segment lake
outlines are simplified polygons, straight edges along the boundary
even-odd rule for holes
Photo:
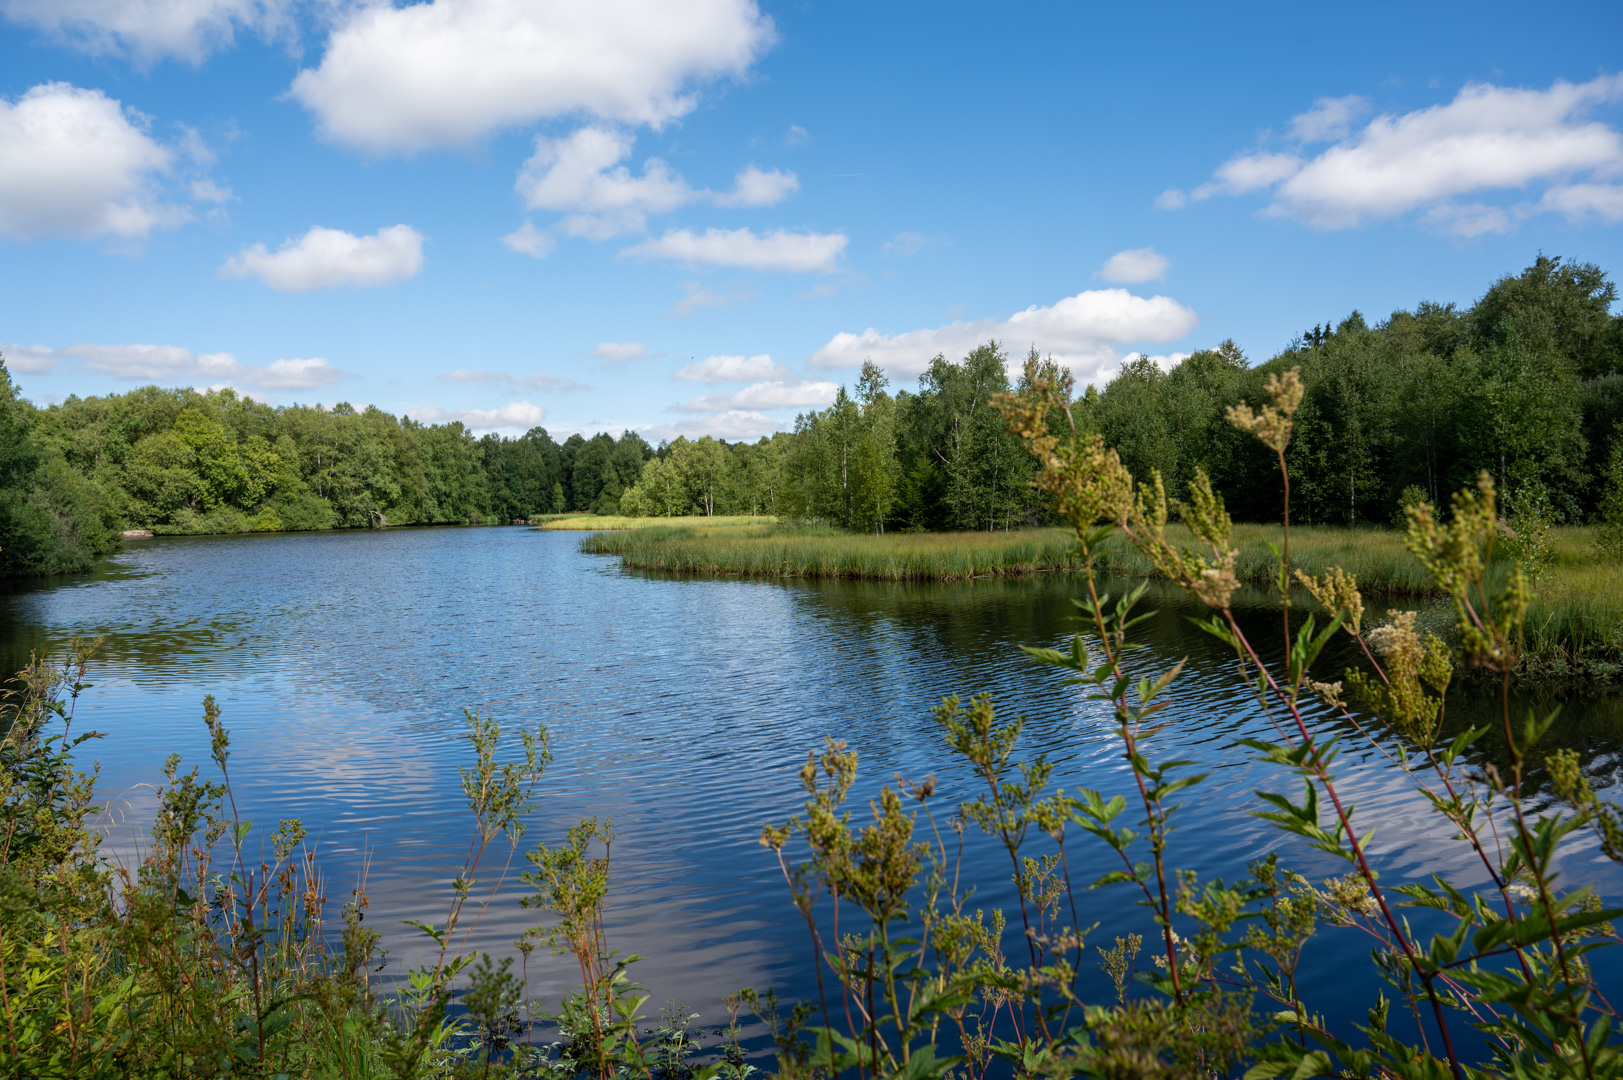
[[[802,802],[795,771],[828,734],[848,741],[862,757],[855,809],[894,776],[939,776],[938,813],[974,794],[929,715],[944,694],[994,693],[1001,710],[1028,716],[1022,751],[1054,760],[1057,786],[1127,794],[1131,784],[1107,708],[1086,700],[1020,653],[1019,644],[1062,645],[1073,631],[1075,581],[1063,578],[928,585],[678,579],[622,570],[615,559],[580,554],[577,534],[510,528],[447,528],[134,541],[94,574],[44,583],[10,583],[0,595],[0,663],[13,670],[33,648],[58,649],[72,635],[107,635],[77,722],[108,733],[97,745],[113,852],[135,853],[166,755],[208,766],[200,699],[212,692],[231,731],[235,798],[261,838],[283,817],[304,820],[324,862],[333,915],[368,861],[369,921],[384,932],[393,972],[423,952],[404,919],[440,921],[470,830],[455,767],[468,763],[462,709],[495,715],[507,726],[546,724],[556,751],[525,841],[556,841],[582,815],[612,816],[615,832],[610,934],[613,947],[647,957],[636,969],[658,1003],[673,998],[717,1020],[722,996],[747,984],[804,999],[815,995],[805,934],[772,855],[756,842],[761,825],[791,816]],[[1171,864],[1233,879],[1270,849],[1313,879],[1343,870],[1252,817],[1258,787],[1297,793],[1294,781],[1232,746],[1236,737],[1272,735],[1221,646],[1188,624],[1189,604],[1157,589],[1140,659],[1156,671],[1190,656],[1151,758],[1192,758],[1213,775],[1190,793],[1171,844]],[[1361,831],[1376,828],[1371,857],[1390,883],[1444,871],[1462,886],[1483,883],[1481,864],[1370,745],[1353,735],[1340,766],[1342,796],[1356,804]],[[1341,1022],[1361,1020],[1375,993],[1362,934],[1326,928],[1308,949],[1305,999]],[[1597,784],[1616,783],[1623,714],[1616,696],[1564,700],[1558,742],[1579,748]],[[1119,887],[1078,897],[1096,944],[1151,923]],[[981,839],[966,850],[977,905],[1013,907],[1007,858]],[[518,857],[511,887],[479,924],[473,945],[503,954],[534,917],[516,905]],[[1623,875],[1582,835],[1566,850],[1565,881],[1623,894]],[[554,1005],[573,980],[572,962],[540,951],[530,962],[531,989]],[[1068,846],[1078,882],[1115,868],[1103,845],[1082,835]],[[1487,716],[1488,694],[1470,685],[1451,698],[1452,714]],[[1316,674],[1336,679],[1351,653],[1342,634]],[[1089,965],[1083,981],[1102,1002],[1109,983]],[[1263,635],[1277,615],[1249,611]],[[1621,980],[1614,964],[1602,968],[1609,992]]]

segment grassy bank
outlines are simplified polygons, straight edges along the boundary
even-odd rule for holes
[[[1075,536],[1063,529],[1036,529],[1002,533],[961,533],[854,535],[826,528],[784,525],[765,519],[590,519],[576,515],[573,524],[544,523],[543,528],[620,529],[583,538],[582,551],[619,556],[626,567],[714,576],[874,580],[900,582],[949,581],[1074,571]],[[1591,529],[1573,527],[1551,530],[1551,567],[1539,582],[1526,627],[1529,673],[1547,676],[1616,678],[1623,674],[1623,564],[1597,562]],[[1292,565],[1316,575],[1336,565],[1355,575],[1373,610],[1380,611],[1383,601],[1421,602],[1439,596],[1432,581],[1395,530],[1299,527],[1291,531]],[[1235,528],[1239,575],[1247,584],[1267,586],[1278,566],[1268,544],[1282,541],[1278,526],[1240,525]],[[1148,561],[1119,536],[1107,544],[1099,565],[1105,573],[1129,577],[1153,576]],[[1508,558],[1499,558],[1492,572],[1503,575],[1512,566]],[[1174,539],[1189,541],[1187,531],[1173,525]]]
[[[537,516],[530,519],[531,524],[544,531],[587,531],[647,529],[652,527],[689,525],[701,521],[705,528],[713,530],[741,527],[752,527],[775,523],[775,518],[759,516],[725,516],[705,518],[685,517],[630,517],[614,515],[599,515],[588,513],[571,513]]]
[[[625,519],[572,516],[565,522],[548,522],[543,528],[634,529],[638,531],[591,536],[582,542],[583,551],[617,555],[631,568],[748,576],[865,579],[895,581],[952,581],[978,577],[1073,571],[1076,542],[1071,531],[1057,528],[996,532],[853,534],[826,528],[784,525],[761,519]],[[1299,528],[1292,531],[1292,564],[1315,574],[1337,564],[1355,575],[1371,595],[1420,596],[1432,591],[1428,577],[1394,531]],[[1241,579],[1261,586],[1271,581],[1278,563],[1267,545],[1282,540],[1279,527],[1243,525],[1235,527]],[[1120,576],[1151,576],[1150,565],[1136,549],[1119,537],[1107,544],[1099,569]],[[1177,541],[1191,542],[1188,532],[1175,524],[1169,531]]]

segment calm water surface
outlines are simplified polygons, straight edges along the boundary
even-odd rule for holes
[[[659,1001],[675,997],[715,1019],[722,995],[748,984],[803,998],[814,995],[804,931],[758,829],[797,811],[796,769],[827,734],[847,740],[862,755],[858,807],[895,773],[942,778],[941,808],[971,795],[964,772],[949,760],[928,711],[945,694],[995,693],[1001,709],[1028,716],[1024,748],[1057,761],[1056,784],[1126,794],[1131,781],[1111,733],[1110,715],[1025,659],[1018,644],[1062,644],[1072,631],[1074,583],[1061,579],[932,586],[676,579],[621,570],[615,560],[578,553],[578,535],[503,527],[156,540],[133,543],[96,574],[0,593],[0,667],[78,635],[107,635],[80,717],[109,736],[97,745],[115,850],[134,850],[166,755],[208,763],[200,700],[212,692],[232,732],[235,797],[262,836],[281,818],[301,817],[319,844],[335,909],[369,859],[370,920],[385,932],[394,971],[421,951],[402,919],[439,920],[469,832],[455,767],[467,763],[462,709],[551,729],[555,754],[527,840],[553,840],[582,815],[612,816],[616,833],[611,943],[647,957],[638,970]],[[1216,644],[1189,628],[1181,600],[1162,594],[1141,655],[1158,668],[1191,656],[1152,756],[1194,758],[1213,775],[1192,793],[1173,841],[1173,864],[1236,879],[1249,861],[1273,849],[1310,877],[1342,872],[1328,858],[1286,843],[1254,817],[1254,788],[1289,789],[1292,782],[1230,748],[1237,736],[1271,736]],[[1485,880],[1480,866],[1366,744],[1351,740],[1340,772],[1384,877],[1397,882],[1443,871],[1465,886]],[[1366,979],[1368,939],[1329,929],[1309,949],[1307,999],[1360,1021],[1376,989]],[[1598,783],[1614,783],[1623,741],[1623,710],[1615,698],[1577,698],[1563,704],[1562,741],[1579,748]],[[1083,895],[1096,943],[1149,922],[1124,891]],[[978,842],[967,853],[982,905],[1009,904],[1008,866],[1000,851]],[[474,946],[501,952],[533,920],[515,904],[516,888],[480,922]],[[1590,881],[1616,897],[1623,877],[1581,838],[1562,865],[1569,885]],[[569,984],[568,964],[535,956],[531,990],[554,1001]],[[1085,838],[1072,847],[1073,875],[1084,881],[1115,867]],[[1450,708],[1467,713],[1488,703],[1462,691]],[[1256,613],[1259,634],[1277,622]]]

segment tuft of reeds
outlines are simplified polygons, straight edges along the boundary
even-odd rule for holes
[[[682,517],[633,517],[617,515],[598,515],[587,512],[540,516],[530,519],[533,525],[543,531],[620,531],[701,522],[709,529],[759,526],[776,522],[776,518],[759,516]]]

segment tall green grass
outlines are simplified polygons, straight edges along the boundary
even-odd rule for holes
[[[666,525],[592,536],[582,540],[582,551],[620,556],[625,565],[636,568],[714,575],[862,579],[888,581],[957,581],[978,577],[1032,574],[1067,569],[1075,537],[1059,528],[1008,533],[965,533],[853,535],[833,530],[760,523],[748,527],[699,525]]]
[[[776,522],[775,518],[758,516],[684,517],[630,517],[615,515],[596,515],[588,512],[538,516],[530,519],[532,524],[543,531],[580,531],[627,530],[703,522],[705,527],[711,529],[761,525]]]
[[[761,518],[573,518],[582,524],[544,524],[542,528],[593,528],[622,530],[596,533],[580,541],[583,552],[618,556],[628,568],[719,576],[927,582],[1074,572],[1077,568],[1075,535],[1062,529],[1033,529],[1008,532],[853,534],[827,528],[784,524]],[[1537,584],[1526,626],[1527,673],[1553,677],[1623,677],[1623,565],[1598,561],[1590,529],[1571,527],[1551,530],[1552,565]],[[1440,597],[1433,582],[1395,530],[1298,527],[1291,531],[1291,565],[1315,576],[1336,565],[1354,575],[1377,613],[1385,599],[1410,604]],[[1271,586],[1277,571],[1277,557],[1271,548],[1284,538],[1279,526],[1241,525],[1235,527],[1238,575],[1249,585]],[[1097,566],[1103,573],[1127,577],[1154,577],[1147,560],[1119,535],[1104,544]],[[1502,577],[1514,564],[1501,554],[1492,566],[1489,579]],[[1193,542],[1187,531],[1175,524],[1168,531],[1177,542]],[[1439,614],[1439,627],[1452,620]]]

